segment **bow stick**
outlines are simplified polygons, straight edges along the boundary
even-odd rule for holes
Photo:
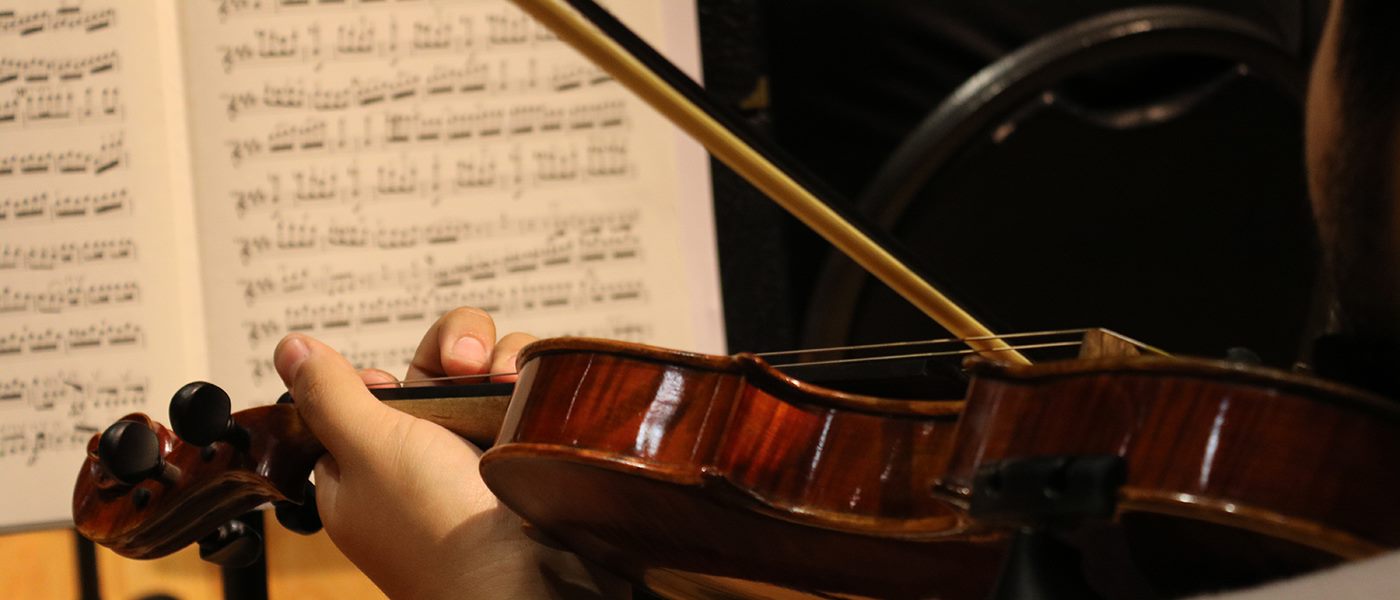
[[[968,313],[857,226],[822,199],[736,133],[737,128],[725,127],[696,84],[590,0],[513,0],[521,8],[590,59],[676,125],[706,147],[708,151],[924,313],[980,353],[1000,361],[1024,364],[1031,362]]]

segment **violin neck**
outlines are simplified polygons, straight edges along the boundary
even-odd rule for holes
[[[510,383],[487,383],[489,384],[382,388],[371,388],[372,394],[392,407],[408,414],[433,422],[483,448],[490,447],[494,442],[504,419],[514,385]]]

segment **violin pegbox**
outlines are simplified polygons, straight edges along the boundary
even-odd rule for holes
[[[220,530],[232,520],[266,502],[306,502],[310,470],[324,451],[290,404],[263,406],[230,414],[228,395],[212,383],[196,382],[182,387],[172,400],[171,415],[175,432],[143,414],[129,414],[90,440],[74,491],[73,518],[78,532],[128,558],[154,558],[167,555],[195,542],[229,540],[230,532]],[[302,533],[313,527],[313,523],[294,528]],[[246,553],[214,553],[209,558],[231,554],[243,557]]]

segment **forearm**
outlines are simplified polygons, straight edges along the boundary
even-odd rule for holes
[[[436,543],[435,555],[440,557],[430,569],[453,570],[457,572],[419,573],[407,577],[401,572],[378,573],[372,564],[361,567],[390,598],[414,600],[454,600],[466,597],[489,599],[523,599],[536,598],[571,599],[630,598],[630,588],[624,581],[568,552],[537,543],[524,534],[521,519],[505,508],[500,506],[483,512],[464,522],[448,537]]]

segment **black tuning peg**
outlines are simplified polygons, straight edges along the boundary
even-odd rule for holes
[[[198,542],[200,559],[229,568],[239,568],[251,565],[261,556],[263,546],[261,534],[238,520],[231,520]]]
[[[303,487],[303,502],[299,504],[289,501],[278,501],[274,503],[276,517],[283,527],[298,534],[311,535],[321,530],[323,526],[317,508],[314,485],[308,480]]]
[[[172,427],[181,440],[197,446],[207,446],[216,441],[230,439],[239,429],[231,418],[231,402],[229,396],[218,386],[208,382],[196,381],[181,387],[172,398],[169,410]]]
[[[121,420],[108,427],[99,438],[98,455],[105,468],[117,479],[128,484],[135,484],[157,475],[172,479],[179,472],[163,460],[160,440],[154,431],[144,423],[128,420]]]

